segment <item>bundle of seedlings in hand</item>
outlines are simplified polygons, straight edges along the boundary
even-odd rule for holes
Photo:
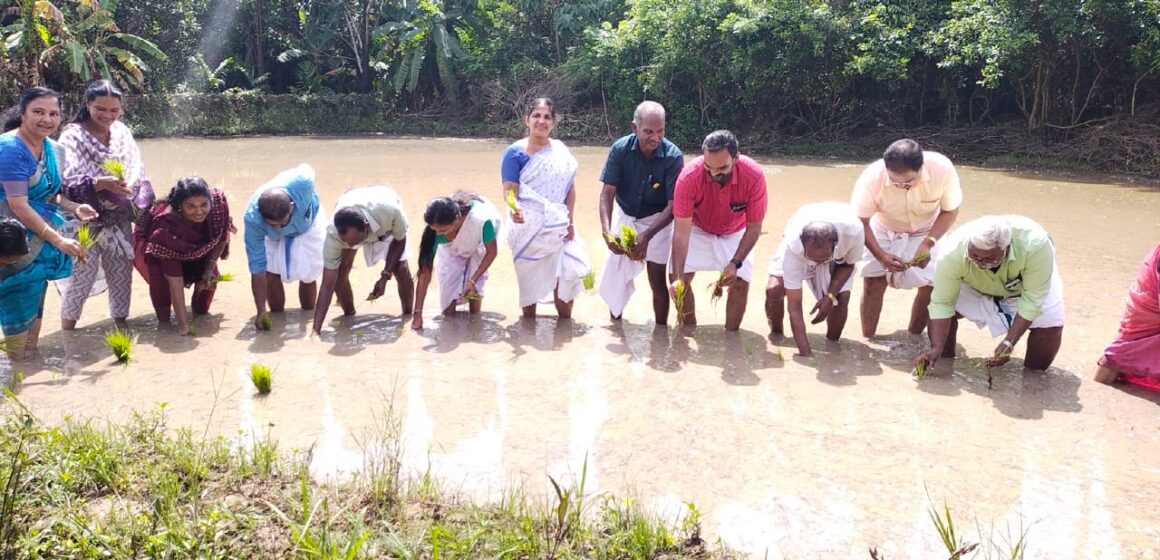
[[[519,215],[521,212],[519,204],[518,204],[516,191],[513,189],[511,190],[507,190],[505,196],[505,200],[507,205],[513,214]]]
[[[124,163],[120,160],[112,158],[108,158],[100,166],[101,170],[102,170],[119,180],[124,181],[125,177],[125,168]]]
[[[907,268],[914,266],[918,263],[930,257],[930,253],[926,252],[920,252],[915,254],[912,258],[904,263],[904,266]]]
[[[924,378],[927,372],[928,363],[925,357],[915,363],[915,368],[912,373],[915,379],[920,379]]]
[[[108,349],[112,352],[118,363],[127,364],[131,359],[131,355],[133,340],[131,336],[118,329],[104,335],[104,343]]]
[[[726,276],[724,272],[722,272],[714,283],[710,285],[711,292],[710,303],[714,306],[723,295],[723,282]]]
[[[228,282],[235,279],[235,274],[226,272],[213,277],[211,280],[212,283]]]
[[[96,239],[91,230],[89,224],[83,224],[78,227],[76,234],[76,240],[86,251],[92,247],[95,243]]]
[[[591,291],[595,289],[595,276],[594,271],[591,271],[582,278],[582,282],[584,287],[586,291]]]
[[[621,236],[615,237],[610,233],[605,233],[605,239],[610,243],[616,246],[626,254],[631,252],[635,246],[637,233],[633,228],[624,224],[621,228]]]
[[[677,316],[677,324],[684,324],[685,319],[684,314],[684,303],[686,292],[685,284],[680,280],[678,280],[674,288],[675,298],[674,305]]]
[[[253,364],[250,368],[250,377],[253,384],[260,394],[266,394],[270,393],[272,384],[271,376],[272,372],[269,367],[261,364]]]

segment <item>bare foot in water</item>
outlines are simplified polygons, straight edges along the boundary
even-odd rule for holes
[[[1099,366],[1093,377],[1095,381],[1106,384],[1111,384],[1118,378],[1119,374],[1116,370],[1103,366]]]

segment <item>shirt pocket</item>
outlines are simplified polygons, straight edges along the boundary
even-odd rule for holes
[[[941,198],[936,198],[932,200],[927,200],[919,199],[914,202],[912,210],[917,214],[922,215],[928,215],[937,212],[940,206]]]

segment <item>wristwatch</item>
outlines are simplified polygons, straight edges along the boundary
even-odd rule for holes
[[[832,293],[825,293],[826,297],[830,300],[833,305],[838,305],[839,301],[836,295]]]
[[[729,262],[734,265],[736,269],[740,270],[741,269],[743,265],[743,261],[740,260],[735,258],[731,258]]]

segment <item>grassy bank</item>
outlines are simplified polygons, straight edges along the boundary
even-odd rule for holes
[[[700,538],[699,513],[691,506],[681,522],[667,523],[643,511],[637,502],[604,494],[586,495],[582,475],[546,504],[513,488],[497,503],[476,504],[446,493],[429,475],[406,476],[399,461],[398,424],[387,419],[366,442],[363,474],[339,484],[319,483],[308,475],[308,455],[284,452],[268,439],[245,446],[186,430],[168,430],[164,407],[120,425],[70,419],[59,427],[44,426],[11,398],[1,406],[0,464],[0,558],[466,558],[730,558],[728,552],[710,547]]]

